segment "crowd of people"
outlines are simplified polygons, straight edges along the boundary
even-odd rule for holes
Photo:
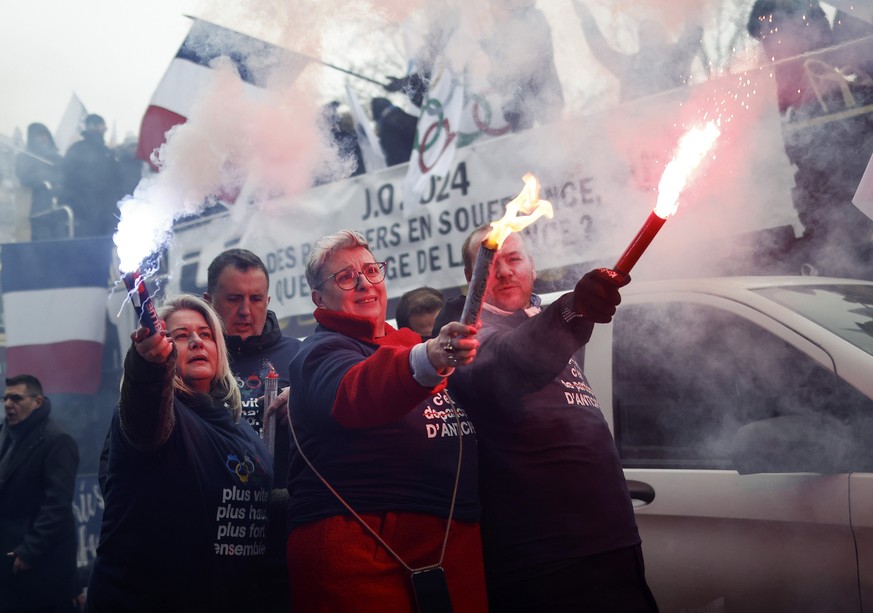
[[[15,157],[15,170],[18,181],[30,194],[29,217],[31,240],[45,240],[80,237],[109,236],[114,232],[118,218],[117,203],[125,196],[131,194],[143,176],[145,163],[135,157],[136,141],[129,138],[113,150],[105,142],[106,122],[100,115],[91,114],[84,119],[81,139],[71,145],[62,156],[50,131],[42,122],[28,125],[25,149]]]
[[[134,330],[100,469],[105,507],[97,555],[83,599],[86,611],[467,611],[566,610],[567,602],[588,603],[594,610],[657,611],[642,575],[640,543],[616,450],[592,392],[584,406],[558,406],[560,378],[585,379],[572,354],[584,345],[595,323],[610,321],[625,282],[602,270],[585,275],[574,290],[539,315],[533,264],[519,237],[512,237],[493,265],[481,328],[454,321],[455,304],[427,286],[407,293],[397,307],[398,328],[387,321],[386,268],[359,232],[343,230],[317,240],[305,264],[317,329],[302,342],[283,335],[269,306],[269,272],[257,255],[242,249],[228,249],[213,260],[204,297],[187,294],[168,297],[158,311],[162,325],[152,334],[146,325]],[[49,419],[50,402],[33,376],[8,378],[4,402],[7,416],[0,437],[0,528],[11,561],[0,575],[0,611],[35,609],[55,611],[76,606],[75,535],[70,506],[77,463],[76,444]],[[264,382],[271,371],[282,373],[282,393],[265,407]],[[278,416],[277,444],[271,454],[261,437],[264,421]],[[471,268],[484,228],[478,228],[464,246],[465,264]],[[579,495],[568,497],[559,477],[573,472]],[[543,352],[507,351],[506,346],[531,347],[530,337],[542,341]],[[516,414],[521,421],[512,437],[501,418]],[[507,470],[525,477],[507,491]],[[556,495],[546,505],[534,502],[553,489]],[[566,450],[556,457],[548,436]]]
[[[268,268],[255,253],[237,248],[222,252],[210,263],[204,295],[181,294],[164,299],[156,333],[143,326],[133,332],[99,470],[105,508],[96,559],[84,592],[76,579],[76,531],[71,507],[79,455],[75,441],[56,424],[40,381],[25,372],[7,377],[0,440],[0,611],[120,611],[469,612],[658,611],[646,581],[641,543],[617,448],[577,355],[597,324],[610,323],[629,277],[608,269],[592,269],[553,304],[543,307],[533,290],[537,271],[521,234],[510,235],[492,263],[479,325],[458,322],[465,298],[446,300],[440,291],[424,286],[403,295],[396,306],[396,327],[389,324],[385,265],[363,235],[347,228],[316,240],[304,266],[317,329],[302,342],[283,333],[270,304]],[[44,124],[32,124],[16,169],[20,182],[32,191],[33,239],[61,238],[45,214],[65,205],[72,211],[74,236],[102,236],[113,231],[117,202],[134,188],[144,172],[128,142],[114,152],[104,143],[104,119],[89,114],[80,140],[62,157]],[[805,1],[757,0],[747,28],[767,49],[772,21],[801,19],[817,36],[804,38],[812,49],[835,42],[838,32]],[[503,111],[516,130],[550,119],[564,104],[547,65],[536,63],[535,75]],[[371,108],[389,165],[409,160],[416,119],[379,96]],[[798,70],[787,61],[779,69],[780,110],[800,112],[810,103],[826,104],[813,90],[797,89]],[[588,9],[574,2],[592,47],[619,75],[641,70],[636,59],[609,53]],[[363,159],[353,131],[333,104],[324,113],[334,139],[363,173]],[[470,232],[461,249],[468,284],[487,225]],[[833,239],[833,229],[819,212],[797,205],[809,233]],[[405,91],[420,105],[427,74],[392,80],[388,91]],[[687,64],[699,45],[700,29],[693,23],[673,50]],[[829,173],[821,158],[794,157],[801,187],[808,177]],[[551,101],[541,119],[528,104],[531,91]],[[281,394],[266,402],[266,379],[278,375]],[[665,45],[661,33],[641,29],[640,42]],[[265,444],[265,423],[276,422],[274,446]],[[622,86],[623,100],[651,94]],[[665,87],[677,86],[674,73],[664,70]],[[507,15],[507,29],[516,28],[520,13]]]
[[[489,35],[478,42],[478,46],[488,59],[489,68],[486,82],[482,84],[483,92],[465,92],[465,96],[492,97],[501,104],[494,112],[495,130],[500,132],[519,131],[558,120],[564,106],[564,96],[554,59],[551,29],[542,11],[530,0],[495,0],[489,4],[493,27]],[[371,144],[378,148],[387,167],[409,162],[417,142],[417,128],[422,110],[428,103],[428,93],[434,78],[433,56],[439,54],[447,43],[445,32],[425,37],[430,39],[425,58],[419,58],[416,69],[403,77],[388,76],[384,86],[385,94],[370,99],[369,111],[378,143]],[[334,134],[341,156],[357,160],[354,175],[367,170],[361,156],[357,133],[352,128]],[[331,118],[336,112],[336,103],[332,102],[324,113]],[[389,94],[403,94],[403,98],[391,100]],[[351,116],[347,113],[339,117],[347,117],[346,123],[351,124]],[[443,30],[442,25],[434,25],[435,30]],[[480,109],[476,113],[491,113]],[[410,109],[403,99],[412,104]]]

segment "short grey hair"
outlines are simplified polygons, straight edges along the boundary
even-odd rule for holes
[[[312,289],[318,287],[324,279],[324,264],[338,251],[359,247],[363,247],[372,253],[368,242],[361,233],[353,230],[344,229],[333,234],[322,237],[316,241],[306,261],[305,272],[307,282]]]

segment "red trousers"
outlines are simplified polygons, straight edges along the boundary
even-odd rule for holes
[[[287,540],[287,555],[293,613],[414,613],[416,609],[410,575],[352,516],[336,516],[294,528]],[[454,613],[483,613],[487,611],[487,602],[479,525],[453,521],[443,565]],[[413,569],[437,563],[445,531],[445,519],[423,514],[389,512],[362,516],[370,527]]]

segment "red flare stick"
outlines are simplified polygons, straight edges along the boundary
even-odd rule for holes
[[[613,269],[627,275],[642,255],[666,221],[666,219],[659,216],[653,211],[650,214],[646,221],[615,264]]]

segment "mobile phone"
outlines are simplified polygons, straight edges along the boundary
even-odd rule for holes
[[[452,606],[444,571],[442,567],[438,567],[415,571],[411,575],[418,613],[452,613]]]

